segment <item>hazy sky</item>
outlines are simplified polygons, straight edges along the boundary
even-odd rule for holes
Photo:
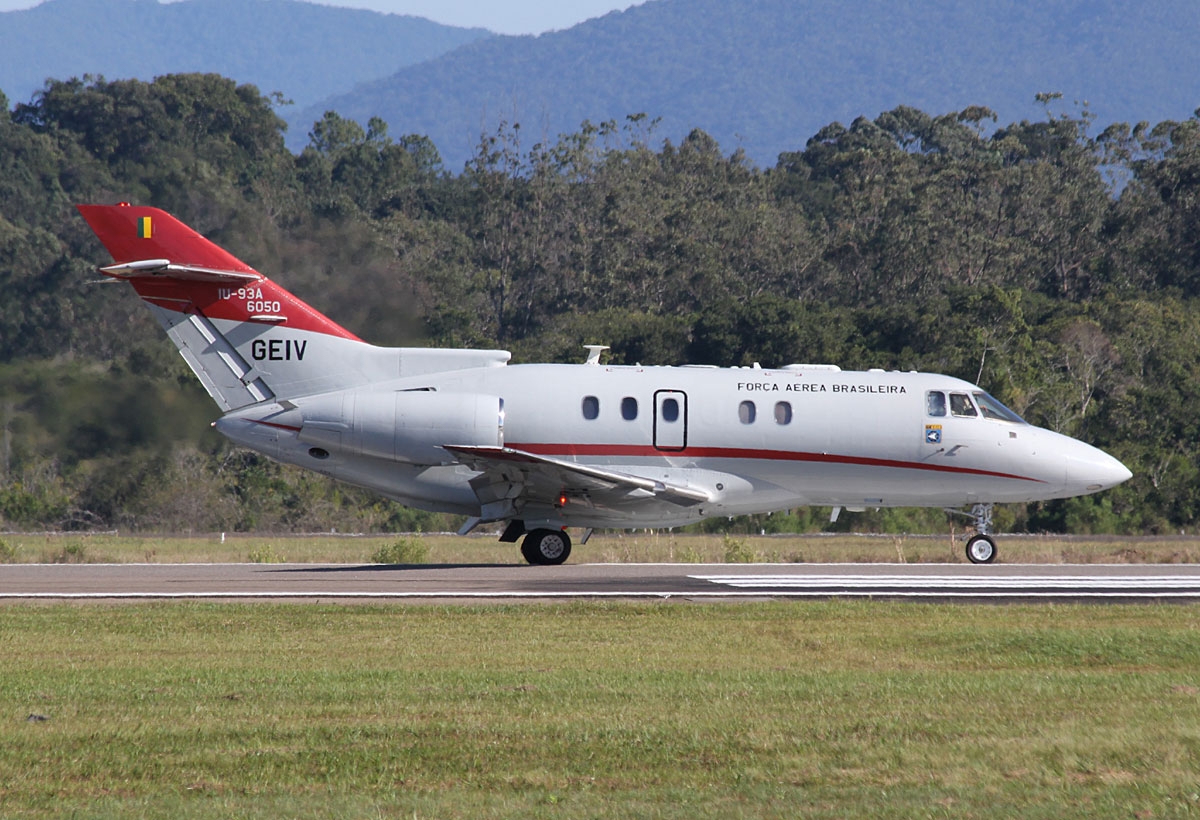
[[[430,19],[440,23],[468,27],[483,27],[502,34],[536,34],[551,30],[568,28],[581,21],[602,15],[610,11],[640,4],[641,0],[527,0],[319,0],[324,4],[369,9],[377,11],[413,15]],[[0,0],[0,12],[28,8],[39,4],[39,0]]]

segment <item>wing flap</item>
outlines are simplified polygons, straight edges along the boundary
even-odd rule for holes
[[[477,491],[500,485],[520,486],[537,495],[548,495],[551,500],[561,493],[617,492],[622,494],[628,502],[651,500],[665,501],[683,506],[690,506],[711,501],[711,495],[705,490],[648,478],[604,467],[585,465],[505,447],[447,445],[443,448],[454,454],[460,462],[482,472],[487,477],[477,485]]]

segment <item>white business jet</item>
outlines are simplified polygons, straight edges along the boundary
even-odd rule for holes
[[[467,516],[463,533],[482,523],[505,522],[501,541],[516,542],[530,564],[560,564],[572,550],[567,528],[673,527],[706,519],[816,505],[842,510],[907,506],[969,509],[976,530],[965,546],[969,561],[988,564],[997,554],[991,530],[992,504],[1064,498],[1103,491],[1132,477],[1120,461],[1081,441],[1030,425],[978,386],[954,377],[914,372],[849,372],[832,365],[791,364],[777,369],[603,365],[596,346],[583,364],[508,364],[510,354],[502,350],[383,348],[366,343],[162,210],[125,204],[78,206],[115,261],[101,272],[128,281],[154,314],[222,412],[215,428],[239,445],[374,491],[412,507]]]

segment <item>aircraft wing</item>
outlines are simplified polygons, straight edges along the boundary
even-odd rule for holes
[[[462,463],[482,473],[470,482],[486,509],[492,504],[521,500],[557,504],[582,501],[596,507],[631,510],[648,502],[668,502],[682,506],[691,506],[711,500],[711,496],[704,490],[647,478],[604,467],[585,465],[506,447],[445,445],[444,449],[452,453]]]

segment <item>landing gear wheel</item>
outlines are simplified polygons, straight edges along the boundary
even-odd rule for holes
[[[966,555],[969,561],[976,564],[987,564],[993,562],[997,553],[995,541],[987,534],[979,534],[970,538],[966,545]]]
[[[522,542],[521,549],[522,554],[530,564],[541,565],[559,565],[566,561],[571,551],[571,539],[564,530],[538,529],[527,534]]]

